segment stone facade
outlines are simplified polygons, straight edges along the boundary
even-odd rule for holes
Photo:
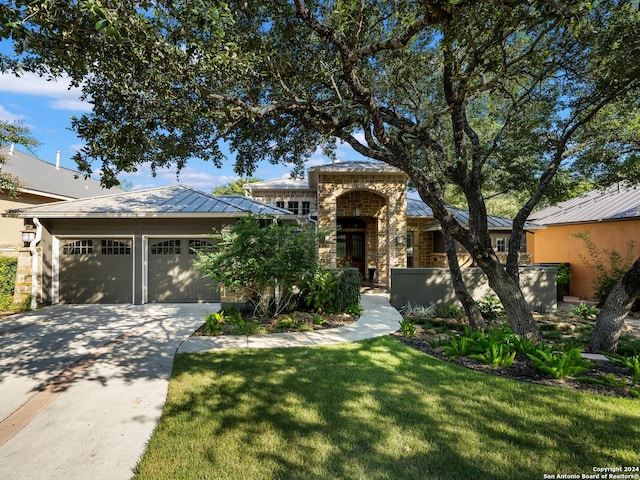
[[[337,230],[341,218],[361,218],[367,223],[364,230],[365,254],[365,263],[366,269],[374,267],[376,271],[377,282],[388,285],[390,268],[406,267],[407,210],[406,205],[406,176],[401,173],[384,173],[334,172],[320,172],[318,179],[318,225],[321,230],[330,232],[319,247],[319,256],[322,262],[331,267],[338,267],[337,246]],[[339,266],[356,266],[352,264]]]
[[[29,248],[22,247],[18,249],[18,260],[15,286],[13,303],[17,304],[22,303],[32,294],[32,256]],[[38,283],[41,289],[42,283],[42,249],[38,246],[38,276],[40,277]],[[36,303],[39,304],[43,298],[41,290],[37,294]]]
[[[326,233],[321,239],[318,249],[319,258],[324,265],[332,268],[357,267],[366,280],[375,269],[375,282],[389,286],[391,268],[413,268],[448,267],[443,238],[438,223],[433,218],[425,205],[408,208],[407,191],[407,177],[402,171],[378,162],[341,162],[309,168],[308,180],[278,180],[246,185],[249,195],[271,205],[279,205],[289,209],[289,202],[309,202],[312,215],[304,215],[309,219],[317,222],[319,230]],[[464,267],[472,266],[472,260],[466,251],[459,245],[458,257],[460,265]],[[491,234],[507,245],[509,234],[508,229],[501,228]]]

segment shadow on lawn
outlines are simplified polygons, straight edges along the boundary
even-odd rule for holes
[[[178,355],[174,367],[175,383],[205,373],[212,376],[209,384],[200,384],[166,404],[164,420],[180,417],[194,431],[204,428],[209,442],[189,460],[225,473],[228,479],[240,474],[247,478],[306,478],[427,479],[490,478],[494,479],[541,478],[546,473],[591,473],[594,466],[629,465],[631,452],[640,450],[640,408],[630,401],[583,395],[573,392],[530,385],[468,371],[426,356],[388,337],[339,347],[261,351],[248,350],[218,354]],[[223,439],[233,432],[236,461],[221,464]],[[261,472],[231,471],[235,468],[246,468],[245,458],[252,455]],[[623,405],[635,407],[624,412]]]

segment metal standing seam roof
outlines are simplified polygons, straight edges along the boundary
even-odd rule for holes
[[[286,210],[270,206],[252,199],[243,197],[216,197],[182,185],[114,194],[83,199],[71,200],[30,207],[8,210],[4,215],[25,218],[102,218],[187,217],[192,216],[211,217],[232,217],[258,213],[294,217]]]
[[[0,152],[6,161],[2,168],[3,172],[10,174],[18,178],[23,186],[19,189],[24,193],[28,193],[60,199],[85,198],[110,193],[115,191],[105,189],[101,186],[99,181],[81,174],[72,170],[52,164],[16,149],[4,149]]]
[[[625,183],[618,183],[607,188],[591,191],[574,198],[543,209],[530,215],[529,220],[545,225],[582,223],[621,220],[640,218],[640,185],[633,185]]]
[[[253,190],[311,190],[306,179],[279,179],[267,181],[253,182],[245,184],[243,188],[250,192]]]
[[[420,199],[407,198],[407,217],[420,217],[433,218],[433,212],[431,208]],[[496,230],[509,230],[513,228],[513,220],[502,217],[488,215],[487,219],[489,229]],[[449,211],[458,222],[464,227],[468,227],[469,221],[469,213],[465,210],[460,209],[453,207],[447,207]],[[539,229],[542,226],[529,222],[525,222],[525,230]]]

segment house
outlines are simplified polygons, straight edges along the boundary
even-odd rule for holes
[[[569,263],[571,277],[569,294],[583,298],[593,298],[594,292],[592,285],[595,273],[588,269],[582,259],[591,260],[585,242],[574,235],[588,232],[590,240],[601,250],[616,251],[624,256],[630,242],[635,242],[633,247],[634,261],[640,253],[640,185],[618,183],[607,188],[588,192],[580,196],[541,210],[531,215],[528,220],[544,225],[546,229],[528,233],[527,246],[534,263]]]
[[[59,154],[54,165],[12,147],[0,150],[0,154],[5,160],[5,164],[0,167],[4,173],[10,174],[21,183],[17,197],[10,196],[4,191],[0,191],[0,212],[10,209],[22,208],[41,204],[94,196],[108,193],[100,186],[100,182],[89,177],[86,178],[78,173],[60,166]],[[5,255],[16,256],[19,248],[23,246],[21,239],[21,232],[23,228],[23,221],[15,218],[0,218],[0,253]]]
[[[356,267],[366,279],[375,270],[375,279],[378,283],[389,286],[391,268],[447,267],[444,240],[439,226],[431,210],[423,201],[407,197],[407,175],[400,170],[381,162],[369,161],[351,161],[327,164],[309,168],[307,179],[286,179],[245,184],[245,189],[250,197],[280,208],[287,208],[292,214],[316,223],[321,230],[328,232],[319,246],[319,254],[322,261],[329,267]],[[510,220],[490,215],[488,222],[494,250],[505,257],[512,225]],[[451,207],[450,212],[464,225],[468,225],[468,212]],[[458,261],[464,266],[471,266],[472,260],[463,248],[459,247]],[[520,263],[528,264],[528,255],[523,244]],[[536,228],[533,224],[527,228]]]
[[[168,187],[72,200],[37,206],[26,206],[9,210],[3,215],[23,220],[39,232],[31,249],[22,253],[30,255],[37,245],[39,252],[31,266],[31,290],[40,303],[124,303],[234,301],[232,293],[212,289],[192,266],[197,250],[213,248],[209,233],[232,225],[239,217],[255,214],[275,215],[284,221],[317,224],[325,233],[318,246],[319,258],[329,267],[356,267],[365,278],[371,272],[377,282],[389,286],[391,268],[422,267],[447,267],[443,237],[430,209],[421,201],[407,197],[407,176],[399,170],[378,162],[341,162],[310,168],[307,180],[282,180],[247,184],[248,196],[212,196],[184,186]],[[494,245],[498,252],[505,252],[512,222],[498,217],[489,217],[489,226]],[[450,209],[462,224],[468,223],[467,213],[457,209]],[[462,264],[470,265],[469,255],[461,248],[458,256]]]
[[[44,304],[67,303],[125,303],[140,304],[158,302],[213,302],[224,301],[225,292],[210,286],[191,265],[198,251],[212,248],[211,230],[225,228],[244,215],[267,214],[294,221],[296,217],[285,210],[270,206],[250,198],[229,196],[215,197],[184,186],[168,187],[115,194],[12,209],[3,214],[35,226],[38,254],[30,284],[37,301]]]

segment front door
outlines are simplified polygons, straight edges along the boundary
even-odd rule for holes
[[[360,232],[348,232],[340,233],[337,234],[337,265],[341,268],[358,268],[362,278],[365,278],[365,234]]]

